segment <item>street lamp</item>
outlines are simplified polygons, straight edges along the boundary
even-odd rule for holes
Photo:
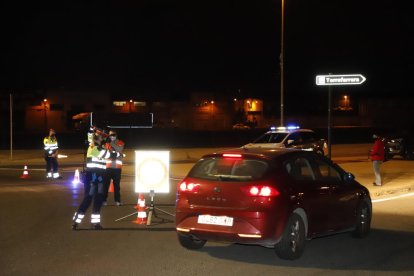
[[[280,91],[280,125],[283,126],[284,124],[284,0],[281,0],[281,41],[280,62]]]
[[[131,113],[131,112],[133,101],[131,98],[129,101],[129,113]]]
[[[342,97],[344,98],[344,102],[345,110],[349,109],[348,108],[348,97],[349,96],[345,95]]]
[[[47,101],[49,101],[45,98],[44,100],[43,98],[44,112],[44,119],[45,131],[47,131],[47,123],[48,125],[47,120]]]

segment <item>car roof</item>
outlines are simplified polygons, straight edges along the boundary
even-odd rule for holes
[[[260,158],[274,159],[279,157],[282,156],[300,152],[306,152],[304,151],[299,149],[289,148],[253,148],[241,147],[239,148],[229,149],[205,155],[202,157],[208,157],[221,156],[224,154],[240,154],[247,157]]]

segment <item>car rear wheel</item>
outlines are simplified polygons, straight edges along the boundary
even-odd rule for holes
[[[371,217],[371,212],[369,206],[366,202],[364,202],[358,207],[357,214],[357,218],[355,229],[353,232],[353,236],[357,238],[362,238],[367,236],[370,231]]]
[[[188,249],[195,250],[200,249],[205,245],[206,241],[207,240],[202,240],[195,238],[196,237],[180,234],[178,232],[178,239],[181,245],[186,248]]]
[[[275,246],[275,252],[278,257],[282,259],[294,260],[298,258],[302,255],[305,245],[305,226],[302,218],[297,214],[292,214],[287,224],[283,234],[280,241]]]
[[[407,149],[406,149],[403,154],[403,159],[408,160],[409,160],[413,159],[413,155],[411,151]]]
[[[315,152],[318,154],[322,155],[323,157],[324,155],[324,151],[320,149],[317,149]]]

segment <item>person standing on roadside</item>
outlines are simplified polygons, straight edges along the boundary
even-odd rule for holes
[[[58,154],[58,142],[56,137],[56,133],[54,129],[50,129],[49,131],[49,135],[47,136],[43,139],[44,149],[44,158],[46,162],[46,178],[60,179],[62,177],[59,175],[58,168],[58,160],[57,162]]]
[[[104,184],[105,182],[104,197],[103,205],[107,205],[107,201],[108,193],[111,181],[113,181],[114,191],[114,201],[117,206],[121,206],[120,185],[122,168],[123,162],[122,163],[123,156],[123,152],[125,143],[122,140],[118,139],[117,132],[113,130],[109,130],[109,135],[107,141],[105,145],[105,149],[110,153],[110,157],[106,159],[106,170]]]
[[[375,177],[375,180],[373,184],[375,186],[381,186],[382,184],[382,180],[380,171],[380,167],[383,162],[384,162],[385,156],[385,152],[384,150],[385,146],[384,142],[381,137],[377,136],[379,135],[374,134],[373,136],[374,142],[372,149],[370,151],[370,158],[373,164],[373,168]]]

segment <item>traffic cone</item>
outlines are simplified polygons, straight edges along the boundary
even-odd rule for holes
[[[113,193],[114,191],[113,179],[112,181],[111,179],[110,186],[108,192]]]
[[[25,165],[24,168],[23,173],[20,178],[24,179],[29,178],[29,175],[27,165]]]
[[[139,224],[147,224],[147,215],[146,211],[145,198],[143,194],[139,194],[138,200],[137,204],[135,208],[137,209],[137,216],[136,220],[132,221],[132,223]]]
[[[72,182],[72,184],[76,184],[74,185],[81,183],[80,178],[80,174],[78,169],[76,169],[74,179]]]

